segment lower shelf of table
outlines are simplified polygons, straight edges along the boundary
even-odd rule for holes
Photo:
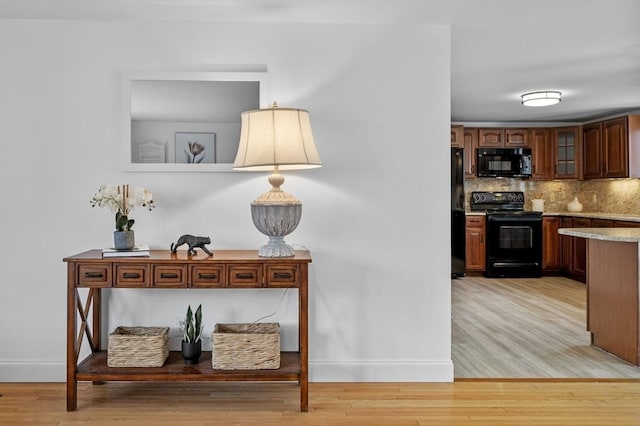
[[[75,376],[77,381],[300,381],[301,371],[300,356],[298,352],[281,352],[281,365],[279,369],[269,370],[213,370],[211,360],[211,351],[203,352],[199,363],[194,365],[185,365],[181,353],[173,350],[162,367],[107,367],[107,351],[100,351],[90,355],[78,365]]]

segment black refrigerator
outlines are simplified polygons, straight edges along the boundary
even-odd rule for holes
[[[452,278],[458,278],[465,276],[465,208],[464,177],[464,150],[461,148],[451,148],[451,256],[452,260],[451,271]]]

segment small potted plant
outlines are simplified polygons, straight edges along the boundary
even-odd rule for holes
[[[155,206],[152,195],[147,189],[140,187],[134,187],[130,188],[129,185],[102,185],[99,189],[98,193],[94,195],[90,201],[91,206],[106,207],[115,213],[114,248],[118,250],[129,250],[133,248],[135,244],[135,238],[133,230],[131,229],[135,221],[129,217],[129,213],[137,206],[144,207],[151,211]]]
[[[182,354],[186,364],[188,365],[197,364],[201,355],[201,337],[203,328],[202,319],[202,308],[200,304],[194,314],[189,304],[184,323],[181,322],[183,332],[182,349]]]

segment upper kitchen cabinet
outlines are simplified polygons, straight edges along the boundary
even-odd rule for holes
[[[464,148],[463,133],[463,126],[461,125],[451,125],[451,147]]]
[[[626,116],[589,124],[583,127],[583,143],[584,179],[601,178],[613,178],[640,177],[640,123],[640,116]]]
[[[529,134],[528,129],[523,129],[509,128],[505,129],[495,128],[480,128],[478,131],[478,147],[484,148],[519,147],[529,147]]]
[[[563,127],[554,129],[553,133],[554,149],[554,163],[553,177],[556,179],[580,179],[581,175],[581,136],[582,134],[580,126],[572,126],[570,127]]]
[[[545,128],[532,128],[530,131],[531,149],[532,157],[532,169],[531,180],[549,180],[553,179],[553,147],[550,130]]]
[[[464,128],[463,131],[464,164],[464,179],[476,179],[477,175],[476,170],[476,163],[477,159],[476,155],[476,151],[478,147],[478,129],[472,128]]]

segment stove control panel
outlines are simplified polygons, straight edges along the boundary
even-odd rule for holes
[[[472,192],[471,197],[471,210],[508,211],[520,211],[524,210],[524,192]]]

